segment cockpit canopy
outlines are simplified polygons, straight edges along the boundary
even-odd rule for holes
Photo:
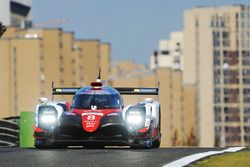
[[[94,106],[96,106],[97,109],[118,109],[123,107],[121,96],[118,94],[97,94],[93,93],[95,94],[76,94],[73,99],[72,104],[72,108],[75,109],[90,109]]]

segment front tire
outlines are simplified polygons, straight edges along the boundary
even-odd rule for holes
[[[160,146],[160,141],[161,140],[157,139],[153,142],[153,148],[159,148]]]
[[[34,144],[35,148],[40,149],[44,149],[49,148],[50,144],[49,146],[45,140],[37,139],[35,139]]]

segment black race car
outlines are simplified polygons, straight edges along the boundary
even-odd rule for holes
[[[35,113],[34,135],[36,148],[47,148],[71,146],[79,145],[88,148],[101,148],[105,146],[127,146],[145,148],[159,147],[161,135],[160,130],[160,103],[149,98],[144,101],[137,104],[124,107],[121,94],[134,95],[158,95],[158,88],[114,88],[107,86],[103,86],[102,82],[91,82],[91,86],[87,86],[82,88],[53,88],[53,95],[74,95],[73,97],[72,104],[53,100],[51,101],[45,98],[40,98],[40,104],[37,105]]]

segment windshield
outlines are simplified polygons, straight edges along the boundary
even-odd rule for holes
[[[122,104],[120,96],[117,94],[114,95],[110,94],[78,94],[80,95],[75,95],[73,99],[72,106],[73,109],[91,109],[91,106],[96,106],[98,110],[99,109],[112,109],[121,108]]]

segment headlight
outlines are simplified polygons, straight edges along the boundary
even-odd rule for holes
[[[132,124],[141,124],[143,120],[142,115],[128,115],[127,118],[127,123]]]
[[[49,129],[56,124],[57,120],[57,112],[54,106],[48,105],[44,105],[39,107],[38,116],[38,126],[42,128],[46,128],[45,129],[49,128]]]
[[[55,123],[57,118],[56,117],[55,115],[41,115],[41,120],[43,123],[47,123],[50,124]]]
[[[145,121],[145,107],[141,106],[133,106],[131,107],[127,110],[125,119],[126,123],[126,126],[129,132],[132,132],[141,128],[144,127]]]

